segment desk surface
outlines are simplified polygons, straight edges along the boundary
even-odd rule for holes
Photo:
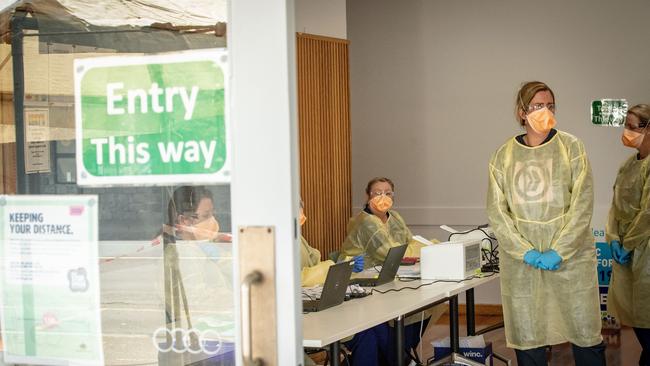
[[[363,298],[347,301],[340,305],[318,312],[305,314],[303,318],[303,347],[323,347],[369,328],[426,306],[435,302],[460,293],[498,278],[498,273],[489,277],[477,278],[459,283],[453,282],[439,282],[423,286],[416,290],[404,288],[408,286],[414,288],[420,285],[435,282],[431,280],[396,281],[374,288],[380,291],[403,288],[400,292],[390,292],[382,294],[375,291],[372,295]]]
[[[450,291],[449,296],[457,295],[470,289],[475,288],[492,281],[499,279],[499,273],[486,273],[483,277],[479,277],[469,280],[457,283],[455,288]]]
[[[303,347],[322,347],[355,334],[359,332],[390,320],[431,303],[446,298],[447,294],[457,284],[445,283],[435,283],[415,290],[405,289],[401,291],[382,294],[377,292],[363,298],[353,299],[342,304],[319,312],[305,314],[303,318]],[[406,287],[416,287],[424,282],[417,280],[406,282],[395,281],[375,288],[381,291]]]

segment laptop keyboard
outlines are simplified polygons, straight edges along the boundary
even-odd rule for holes
[[[307,301],[303,301],[303,311],[306,312],[316,312],[318,308],[319,301],[317,300],[305,300]]]
[[[377,282],[377,280],[375,279],[365,279],[361,278],[359,279],[355,279],[350,282],[353,284],[357,284],[363,287],[372,287],[376,286]]]

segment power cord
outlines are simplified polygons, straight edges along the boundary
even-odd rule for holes
[[[494,276],[498,272],[488,272],[489,274],[472,275],[472,276],[465,279],[459,280],[434,280],[430,282],[423,283],[416,287],[411,287],[407,286],[397,289],[389,289],[384,291],[378,290],[375,288],[371,288],[370,293],[372,294],[375,292],[382,294],[385,294],[391,292],[397,292],[408,289],[411,290],[416,290],[422,287],[427,286],[438,283],[460,283],[474,279],[478,278],[482,278]],[[404,281],[400,279],[401,282],[410,282],[415,281],[415,279],[411,280]]]
[[[481,239],[481,254],[482,258],[486,263],[483,265],[482,270],[487,271],[498,272],[499,265],[498,250],[498,239],[494,236],[490,235],[485,229],[489,226],[485,224],[469,230],[461,232],[452,233],[448,236],[448,240],[452,241],[453,236],[464,235],[477,231],[479,231],[485,235],[485,238]],[[483,249],[483,245],[487,240],[489,244],[491,250]]]
[[[416,360],[415,361],[416,363],[421,365],[422,364],[418,356],[422,354],[422,340],[424,328],[424,312],[421,313],[421,318],[419,336],[419,342],[418,349],[415,355]]]

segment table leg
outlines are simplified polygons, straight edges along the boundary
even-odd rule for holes
[[[340,366],[340,358],[339,360],[340,354],[340,343],[341,342],[337,341],[329,345],[330,351],[329,350],[330,355],[331,365],[334,366]]]
[[[404,356],[405,352],[404,348],[405,340],[405,330],[404,317],[400,315],[395,321],[395,341],[396,363],[397,366],[404,366]]]
[[[476,330],[475,329],[475,309],[474,288],[466,290],[466,310],[467,332],[467,336],[471,336],[475,335]]]
[[[458,300],[458,296],[454,295],[449,298],[450,330],[450,342],[451,350],[452,354],[459,352],[459,331]]]

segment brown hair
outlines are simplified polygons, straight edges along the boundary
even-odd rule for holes
[[[517,94],[515,105],[515,115],[517,120],[521,126],[525,126],[525,121],[520,116],[520,112],[523,111],[523,112],[527,111],[529,106],[530,102],[538,92],[545,91],[549,91],[553,98],[554,103],[555,101],[555,96],[553,92],[548,85],[542,82],[538,81],[531,81],[523,84]]]
[[[390,184],[392,190],[394,190],[394,183],[389,178],[383,177],[376,177],[372,179],[368,182],[368,183],[365,191],[367,195],[370,195],[371,189],[371,188],[375,183],[380,182],[384,182]]]
[[[647,125],[649,120],[650,120],[650,106],[646,104],[638,104],[628,109],[628,113],[634,115],[640,119],[639,127],[643,128]]]

